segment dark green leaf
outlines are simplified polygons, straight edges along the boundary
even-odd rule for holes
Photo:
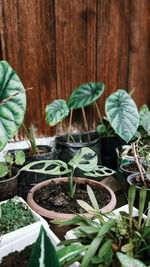
[[[46,120],[47,124],[51,124],[49,125],[53,126],[60,122],[65,118],[68,116],[69,112],[69,111],[66,101],[64,100],[59,99],[54,101],[50,104],[46,106]]]
[[[26,97],[25,90],[21,82],[21,81],[16,73],[6,61],[0,61],[0,103],[4,102],[4,104],[0,106],[0,151],[2,150],[7,143],[9,139],[13,138],[17,131],[23,120],[26,107]],[[8,100],[5,102],[6,98]]]
[[[139,125],[139,115],[136,104],[135,103],[129,94],[124,90],[121,90],[121,89],[116,92],[112,94],[106,99],[105,108],[106,114],[111,125],[115,131],[121,138],[127,142],[129,142],[132,138],[136,132]]]
[[[31,256],[29,262],[28,266],[31,267],[58,267],[60,266],[56,251],[52,243],[48,237],[45,230],[44,229],[42,225],[40,231],[40,232],[38,237],[33,247]]]
[[[104,84],[100,82],[99,83],[95,83],[91,82],[91,83],[82,84],[80,87],[73,91],[72,95],[69,98],[68,103],[69,109],[76,109],[87,106],[91,104],[97,100],[100,97],[104,90]]]

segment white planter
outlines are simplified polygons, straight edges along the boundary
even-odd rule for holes
[[[5,234],[1,236],[0,237],[0,249],[3,246],[8,244],[13,241],[23,237],[24,236],[28,235],[28,234],[33,232],[31,231],[39,231],[41,225],[48,227],[48,224],[40,215],[33,211],[32,210],[27,204],[21,197],[18,197],[18,199],[14,201],[18,202],[19,201],[26,204],[31,211],[35,219],[35,222],[29,225],[16,230],[9,233]],[[0,205],[5,202],[8,200],[1,202],[0,201]]]
[[[31,229],[29,229],[28,233],[23,231],[20,237],[16,239],[16,238],[10,242],[6,244],[2,247],[0,247],[0,263],[2,260],[2,258],[10,253],[15,251],[19,251],[23,250],[26,246],[33,244],[36,240],[38,236],[40,228],[38,227],[34,224],[34,228],[33,226],[31,231]],[[44,227],[48,236],[53,244],[55,248],[60,241],[53,232],[49,229],[48,225],[44,224]]]

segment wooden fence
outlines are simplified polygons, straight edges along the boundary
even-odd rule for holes
[[[37,136],[54,135],[60,131],[60,127],[50,127],[45,124],[45,106],[54,100],[59,98],[67,100],[71,92],[81,84],[91,81],[103,81],[105,84],[105,91],[101,99],[98,103],[104,113],[104,104],[106,97],[116,90],[122,88],[129,91],[133,88],[136,88],[133,96],[139,108],[144,102],[150,106],[150,92],[149,88],[150,82],[150,0],[0,0],[0,14],[1,46],[0,53],[1,59],[7,60],[17,72],[26,88],[33,87],[34,89],[28,92],[28,101],[25,119],[27,125],[33,124],[37,129]],[[90,129],[94,129],[99,120],[94,109],[90,107],[86,109]],[[74,115],[74,127],[83,129],[82,119],[79,109]]]

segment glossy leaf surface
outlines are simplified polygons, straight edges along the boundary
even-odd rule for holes
[[[4,148],[7,143],[9,139],[13,138],[22,122],[24,118],[24,115],[26,107],[26,96],[24,87],[20,79],[16,73],[9,64],[8,62],[4,61],[0,61],[0,151]]]
[[[109,96],[106,100],[105,107],[105,111],[108,118],[109,122],[115,131],[121,138],[127,142],[128,142],[132,139],[136,132],[139,125],[139,115],[136,104],[135,103],[131,97],[125,90],[119,89],[119,90]]]
[[[46,106],[46,120],[47,124],[51,124],[49,125],[53,126],[60,122],[65,118],[68,116],[69,112],[69,111],[66,101],[64,100],[59,99],[54,101],[50,104]]]
[[[91,83],[82,84],[80,87],[73,91],[73,92],[69,98],[68,103],[69,109],[76,109],[87,106],[91,104],[97,100],[100,97],[104,90],[104,85],[102,82],[96,83],[91,82]]]

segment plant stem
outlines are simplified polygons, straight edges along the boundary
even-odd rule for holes
[[[82,109],[82,112],[85,126],[87,132],[88,138],[89,143],[91,141],[89,133],[87,121],[85,113],[84,107],[80,108]]]
[[[33,131],[33,127],[32,130],[32,137],[31,135],[24,123],[22,123],[22,127],[30,143],[32,154],[36,154],[37,148],[36,149],[36,144]]]
[[[103,121],[100,110],[98,106],[96,101],[95,100],[94,104],[96,108],[99,119],[102,124],[104,124]]]
[[[70,137],[71,127],[72,121],[73,109],[71,109],[70,113],[69,124],[68,131],[68,135],[67,142],[69,142]]]
[[[135,143],[132,143],[131,145],[133,153],[135,160],[136,163],[141,176],[141,179],[144,185],[147,187],[147,185],[145,181],[144,176],[145,171],[141,165],[141,162],[139,161],[139,157],[136,150]]]

